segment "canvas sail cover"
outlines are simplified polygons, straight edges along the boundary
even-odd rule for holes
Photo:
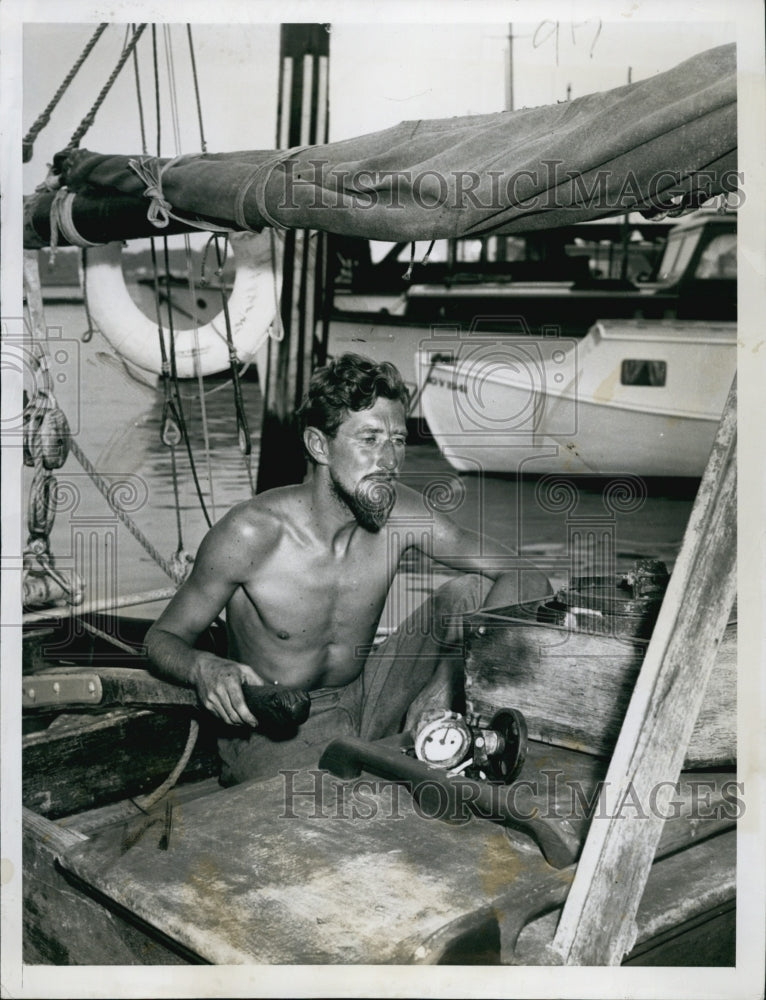
[[[188,155],[174,159],[102,154],[77,149],[58,154],[54,161],[60,191],[40,190],[26,204],[25,246],[38,247],[51,241],[51,208],[54,203],[54,239],[58,242],[105,242],[145,235],[213,226],[235,230],[271,227],[313,229],[379,240],[404,241],[521,232],[573,224],[630,210],[642,210],[650,214],[696,206],[708,197],[742,186],[736,171],[736,55],[733,43],[702,52],[670,70],[639,82],[563,103],[496,114],[403,122],[389,129],[333,143],[293,149]]]

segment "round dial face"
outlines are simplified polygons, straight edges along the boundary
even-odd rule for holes
[[[463,720],[452,718],[444,718],[430,722],[418,732],[415,742],[415,751],[418,758],[436,766],[449,767],[460,763],[465,757],[470,745],[470,734]]]

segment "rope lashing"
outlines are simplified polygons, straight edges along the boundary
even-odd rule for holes
[[[128,166],[141,180],[145,184],[144,196],[151,199],[146,218],[157,228],[166,228],[169,224],[173,206],[165,197],[162,188],[162,178],[165,171],[175,160],[170,160],[161,168],[155,158],[142,159],[138,160],[129,160]]]
[[[54,397],[43,389],[35,400],[34,407],[26,410],[24,433],[24,462],[35,469],[28,500],[27,513],[28,536],[23,557],[25,573],[23,602],[27,606],[59,596],[52,592],[46,577],[55,582],[71,604],[80,604],[84,596],[84,588],[76,573],[69,580],[57,570],[50,549],[50,537],[55,520],[57,504],[57,482],[52,470],[62,467],[69,453],[69,426],[64,414],[57,405]]]
[[[38,387],[34,399],[25,409],[24,446],[24,462],[29,468],[41,464],[46,470],[54,470],[62,467],[68,457],[70,432],[67,418],[58,405],[50,389]],[[39,367],[40,361],[38,356],[37,361]]]
[[[147,25],[140,23],[135,30],[131,39],[125,47],[115,67],[91,108],[73,134],[66,148],[68,150],[76,148],[93,123],[97,113],[125,63],[133,51]]]
[[[49,256],[51,263],[54,262],[59,243],[59,235],[63,236],[69,245],[84,248],[94,247],[102,245],[88,240],[79,233],[75,225],[73,215],[73,205],[75,198],[75,193],[62,186],[57,189],[51,203],[49,215],[50,227]]]
[[[49,123],[51,114],[61,99],[108,24],[108,22],[104,22],[99,25],[49,103],[33,124],[22,141],[23,162],[27,163],[32,159],[34,142],[39,134]]]
[[[274,229],[285,230],[289,228],[277,221],[270,213],[266,204],[265,194],[267,186],[275,169],[282,164],[309,148],[305,146],[297,146],[281,152],[258,165],[242,183],[237,192],[234,204],[234,218],[238,227],[243,230],[257,233],[262,227],[254,229],[250,226],[245,216],[244,207],[246,198],[252,188],[254,192],[257,212],[263,219],[265,223]]]
[[[128,166],[140,179],[146,185],[143,194],[151,200],[146,219],[159,229],[166,228],[170,219],[174,219],[196,229],[217,233],[226,233],[230,230],[225,226],[212,223],[205,220],[175,213],[172,204],[165,196],[162,185],[165,172],[170,168],[191,158],[191,154],[185,154],[173,158],[161,166],[158,159],[154,157],[146,157],[128,160]]]
[[[44,538],[46,542],[52,530],[55,519],[56,509],[55,495],[56,485],[55,477],[39,463],[31,485],[27,517],[27,528],[31,538]]]

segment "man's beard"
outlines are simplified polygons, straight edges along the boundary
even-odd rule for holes
[[[387,522],[396,499],[396,494],[393,480],[387,478],[372,476],[363,477],[351,493],[331,474],[330,479],[333,493],[350,511],[361,526],[370,532],[378,532]]]

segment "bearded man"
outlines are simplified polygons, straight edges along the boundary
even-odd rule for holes
[[[225,725],[219,744],[223,784],[274,775],[282,768],[315,767],[325,745],[336,736],[353,734],[372,741],[412,727],[423,711],[453,708],[462,688],[462,616],[482,605],[499,606],[549,595],[551,585],[543,574],[499,543],[461,527],[446,514],[427,508],[422,495],[397,481],[405,456],[408,391],[395,367],[349,353],[315,372],[298,415],[311,470],[302,484],[269,490],[234,507],[205,535],[192,571],[146,637],[149,660],[163,677],[196,687],[200,702]],[[379,645],[373,643],[387,596],[403,555],[413,546],[462,575],[444,585]],[[299,725],[272,726],[268,710],[260,714],[258,697],[304,699],[309,717]],[[199,636],[226,609],[227,658],[194,647]],[[510,571],[496,569],[504,560]]]

